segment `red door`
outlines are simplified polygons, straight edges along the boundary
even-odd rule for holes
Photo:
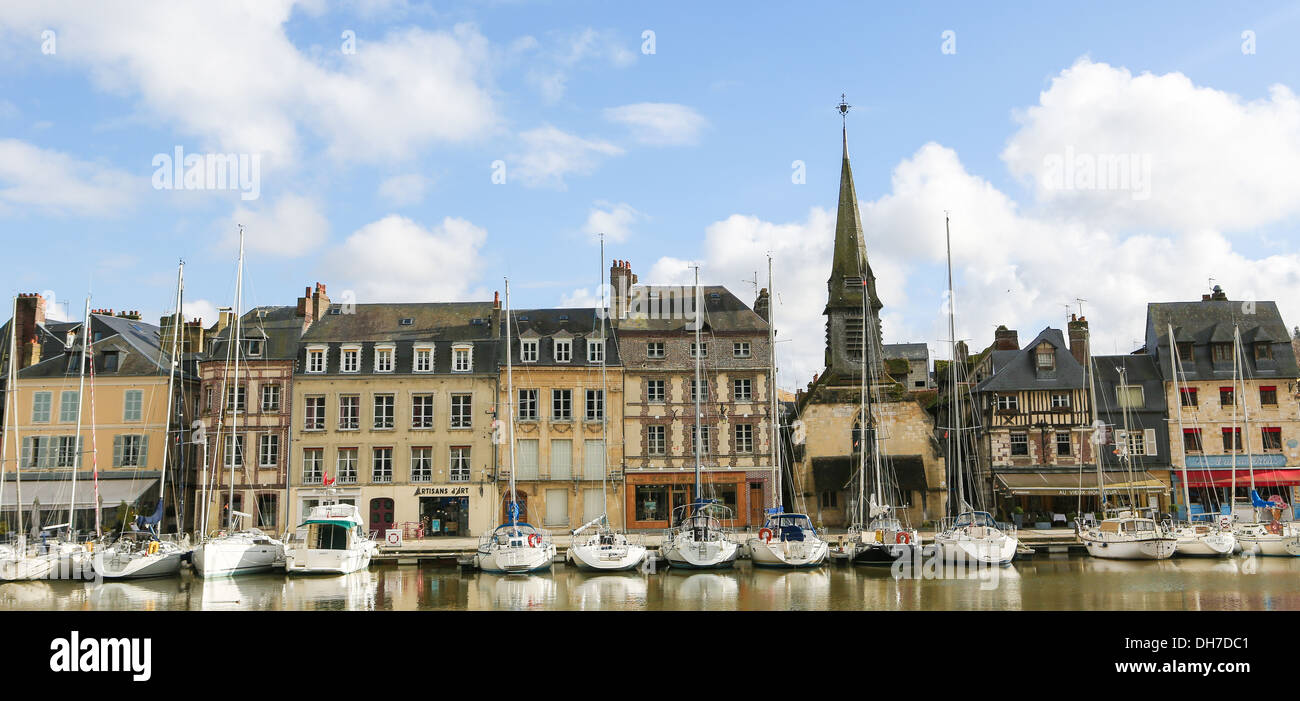
[[[393,527],[394,523],[394,501],[390,498],[376,498],[371,500],[369,524],[372,532],[377,532],[380,538],[383,538],[385,531]]]

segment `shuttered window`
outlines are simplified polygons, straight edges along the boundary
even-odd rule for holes
[[[552,526],[562,526],[568,524],[568,489],[547,489],[545,493],[546,502],[545,513],[545,525]]]
[[[77,421],[78,416],[79,396],[79,392],[75,390],[69,391],[61,391],[60,406],[60,422],[67,423],[72,423]]]
[[[558,480],[567,480],[572,478],[572,450],[573,442],[569,439],[553,439],[550,444],[550,478]]]
[[[516,454],[516,479],[533,480],[538,479],[539,443],[538,439],[521,439],[517,441]]]
[[[148,462],[147,452],[148,448],[148,436],[135,434],[119,434],[114,437],[112,467],[146,467]]]
[[[583,523],[587,523],[601,515],[604,506],[603,493],[603,489],[583,489]]]
[[[605,470],[605,458],[602,440],[585,440],[584,445],[584,468],[583,475],[584,479],[593,480],[603,479]]]

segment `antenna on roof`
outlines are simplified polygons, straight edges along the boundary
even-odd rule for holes
[[[1083,309],[1083,303],[1087,302],[1088,300],[1080,298],[1076,298],[1075,301],[1078,305],[1079,309],[1079,316],[1081,319],[1085,316]]]

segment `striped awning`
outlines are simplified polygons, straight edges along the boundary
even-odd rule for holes
[[[71,480],[24,480],[21,486],[23,509],[30,509],[35,499],[39,499],[43,511],[50,510],[67,509],[71,493]],[[157,484],[158,479],[117,480],[99,480],[98,488],[101,506],[112,509],[124,501],[132,505],[148,490]],[[76,487],[75,509],[94,509],[95,485],[93,481],[79,478]],[[12,480],[5,480],[3,498],[0,502],[0,511],[14,512],[18,497],[18,488]]]

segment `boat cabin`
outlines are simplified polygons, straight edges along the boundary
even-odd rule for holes
[[[817,535],[809,518],[803,514],[784,513],[769,517],[763,526],[773,532],[775,538],[781,541],[802,542],[805,538],[806,534]]]

